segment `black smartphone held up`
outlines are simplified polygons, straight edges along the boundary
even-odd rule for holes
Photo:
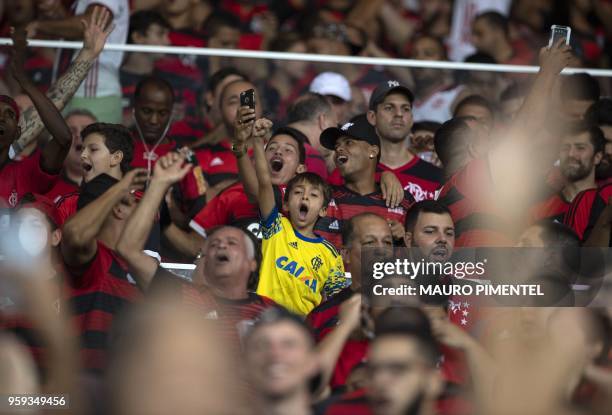
[[[251,109],[255,109],[255,91],[254,89],[250,89],[240,93],[240,106],[247,106],[251,108]]]
[[[561,39],[565,39],[565,45],[570,45],[571,28],[567,26],[553,25],[551,27],[551,33],[549,41],[548,48],[550,48],[554,45]]]

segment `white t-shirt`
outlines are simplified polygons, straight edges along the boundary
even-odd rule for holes
[[[443,123],[451,118],[452,118],[452,104],[463,89],[462,85],[453,88],[436,91],[427,99],[423,101],[418,99],[414,102],[412,111],[414,120],[415,122],[426,121],[433,121]]]
[[[90,70],[87,76],[77,91],[75,96],[88,98],[121,95],[121,88],[119,76],[119,69],[121,65],[124,53],[120,51],[103,51],[98,58]],[[96,4],[102,5],[108,8],[112,12],[114,28],[107,39],[107,43],[118,44],[125,44],[127,39],[129,20],[129,9],[128,0],[79,0],[76,5],[75,14],[79,15],[84,13],[88,6]]]
[[[451,30],[450,36],[447,40],[447,44],[449,51],[449,58],[453,61],[463,61],[466,57],[475,52],[475,50],[471,43],[471,37],[472,23],[475,16],[487,11],[497,11],[506,16],[509,14],[511,0],[455,0],[453,11]]]

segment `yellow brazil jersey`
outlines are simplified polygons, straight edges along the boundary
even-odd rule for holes
[[[262,244],[263,256],[257,293],[273,300],[293,312],[302,315],[306,315],[321,302],[323,293],[327,296],[333,295],[345,287],[346,283],[342,258],[339,253],[331,243],[322,238],[308,238],[294,230],[289,220],[275,209],[262,224],[263,243]]]

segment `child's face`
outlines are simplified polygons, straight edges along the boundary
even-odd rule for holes
[[[83,149],[81,153],[81,157],[83,172],[83,179],[86,183],[101,174],[110,172],[114,164],[112,155],[106,145],[104,137],[101,134],[93,133],[86,136],[83,141]]]
[[[273,137],[267,145],[265,151],[266,157],[270,170],[271,180],[274,185],[286,184],[292,178],[303,169],[300,169],[299,153],[299,149],[295,139],[288,135],[281,134]]]
[[[323,207],[324,201],[324,193],[320,186],[315,186],[307,182],[303,181],[294,185],[288,195],[288,209],[291,222],[295,227],[302,228],[314,225],[319,217],[325,216],[327,209]]]

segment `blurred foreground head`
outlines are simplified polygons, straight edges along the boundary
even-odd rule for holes
[[[108,385],[112,403],[112,413],[129,415],[162,414],[242,414],[242,400],[237,389],[236,369],[226,354],[227,347],[220,340],[221,336],[203,315],[170,300],[160,300],[154,304],[148,304],[133,311],[123,322],[114,345],[116,353],[109,372]]]

